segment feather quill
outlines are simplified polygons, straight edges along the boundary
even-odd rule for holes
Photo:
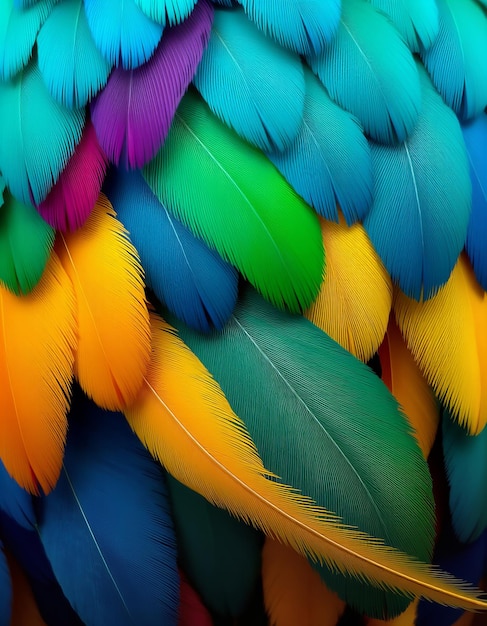
[[[134,0],[140,9],[153,20],[163,25],[169,24],[170,25],[178,24],[189,16],[196,4],[198,0]]]
[[[101,194],[88,220],[82,228],[73,233],[61,234],[58,243],[57,250],[65,269],[72,281],[77,301],[77,315],[79,342],[75,357],[75,374],[81,386],[101,407],[113,410],[119,409],[134,399],[141,385],[150,356],[150,338],[149,317],[145,299],[142,269],[137,253],[121,223],[117,220],[111,205],[105,196]]]
[[[188,19],[180,25],[167,31],[151,59],[141,67],[130,71],[119,68],[115,69],[109,79],[107,86],[99,95],[91,107],[92,119],[101,145],[112,162],[139,169],[154,157],[167,135],[178,105],[194,75],[210,33],[213,14],[213,9],[208,0],[200,0]]]

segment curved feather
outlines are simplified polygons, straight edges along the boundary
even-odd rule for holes
[[[418,604],[418,600],[414,600],[416,601],[411,602],[408,607],[405,611],[395,618],[389,620],[371,619],[365,619],[365,626],[415,626],[416,613]]]
[[[280,47],[277,43],[263,34],[253,23],[248,20],[242,10],[232,11],[216,10],[210,38],[193,82],[213,112],[243,138],[263,150],[282,150],[291,144],[297,135],[302,121],[304,106],[305,88],[302,63],[297,55]]]
[[[37,210],[44,220],[54,228],[64,232],[80,228],[88,218],[98,198],[104,180],[107,164],[107,159],[98,142],[94,128],[89,119],[85,125],[81,139],[65,168],[61,173],[58,180],[45,199],[37,206]]]
[[[90,32],[82,0],[64,0],[55,7],[41,28],[37,40],[39,67],[49,91],[54,98],[70,108],[85,106],[98,91],[106,85],[111,66],[98,50]]]
[[[361,224],[355,224],[348,228],[342,217],[338,224],[321,220],[321,226],[324,246],[327,252],[327,271],[318,296],[314,303],[306,312],[306,317],[359,359],[368,361],[378,349],[385,335],[392,304],[392,282]]]
[[[313,70],[324,84],[333,100],[357,117],[371,138],[382,143],[391,143],[405,140],[414,129],[421,106],[421,95],[418,74],[412,54],[389,20],[371,5],[360,0],[344,0],[341,20],[337,34],[329,46],[319,54],[308,57]]]
[[[438,7],[435,0],[371,0],[373,5],[382,11],[389,17],[412,51],[417,53],[430,47],[435,40],[439,32],[439,22]]]
[[[179,318],[189,325],[205,333],[214,328],[221,329],[230,317],[236,303],[238,287],[238,274],[234,268],[223,261],[219,255],[208,247],[172,216],[165,206],[158,201],[139,172],[127,173],[118,172],[117,176],[111,179],[107,193],[121,222],[129,232],[131,239],[138,251],[145,272],[147,284],[161,301]]]
[[[84,622],[93,626],[104,626],[111,623],[120,626],[139,624],[146,626],[177,625],[178,581],[176,559],[176,544],[162,472],[131,431],[122,415],[103,411],[77,393],[73,400],[63,471],[54,491],[40,502],[39,521],[40,536],[57,578],[67,597]]]
[[[340,16],[341,0],[290,0],[238,0],[251,20],[268,36],[272,37],[281,45],[291,49],[300,54],[307,54],[322,51],[332,39],[336,32]]]
[[[476,281],[473,271],[466,258],[462,254],[448,281],[430,301],[418,303],[398,291],[393,304],[396,321],[421,371],[440,399],[449,409],[458,422],[472,434],[480,433],[487,422],[487,297]]]
[[[141,167],[155,156],[168,132],[178,105],[194,75],[210,33],[213,13],[212,5],[206,0],[200,0],[188,19],[180,25],[168,30],[151,59],[141,67],[129,72],[117,67],[113,72],[106,87],[92,104],[92,120],[102,147],[110,159],[118,165],[121,161],[127,167]]]
[[[134,0],[140,9],[153,20],[165,26],[166,22],[172,25],[177,24],[186,19],[196,5],[197,0]]]
[[[190,585],[182,573],[180,571],[180,602],[178,616],[178,626],[213,626],[213,621],[210,614],[204,605],[196,592]]]
[[[87,19],[90,30],[96,45],[102,54],[112,65],[121,66],[125,69],[133,69],[147,62],[154,52],[162,36],[163,26],[154,22],[142,12],[133,0],[83,0]]]
[[[83,227],[75,232],[61,235],[57,249],[65,269],[72,281],[76,297],[79,343],[75,357],[75,374],[84,391],[102,407],[113,410],[119,409],[134,399],[142,383],[150,356],[150,340],[149,317],[146,305],[142,270],[136,250],[130,242],[122,225],[117,219],[109,201],[101,194],[89,218]]]
[[[487,68],[487,17],[481,7],[473,0],[437,0],[440,27],[439,34],[432,46],[421,54],[422,59],[436,87],[448,105],[463,119],[471,119],[480,114],[487,105],[487,83],[484,78]]]
[[[323,272],[324,255],[318,219],[312,210],[297,196],[262,153],[251,147],[215,118],[203,102],[192,92],[188,92],[181,104],[166,142],[156,157],[144,170],[146,180],[161,202],[198,236],[231,263],[275,305],[297,311],[310,305],[318,292]]]
[[[10,626],[11,611],[12,603],[12,589],[10,573],[2,542],[0,540],[0,626]]]
[[[372,202],[373,179],[370,149],[357,120],[334,103],[319,82],[309,70],[305,69],[305,78],[306,90],[303,119],[298,135],[293,144],[281,152],[275,151],[268,154],[269,158],[298,193],[322,216],[329,220],[338,221],[338,203],[348,224],[364,219]]]
[[[66,413],[68,407],[73,364],[73,354],[76,344],[73,288],[56,255],[52,253],[42,277],[35,289],[28,296],[16,297],[0,285],[0,405],[2,409],[2,418],[0,426],[0,456],[7,470],[21,486],[33,493],[50,491],[54,486],[61,470],[67,426]]]
[[[0,211],[0,283],[17,295],[29,293],[36,286],[40,279],[47,263],[54,243],[54,230],[41,219],[33,207],[16,200],[7,192],[5,196],[5,201]]]
[[[399,146],[382,146],[372,143],[371,148],[375,179],[374,202],[364,224],[372,242],[392,277],[406,294],[418,300],[421,296],[429,298],[447,281],[464,245],[471,210],[471,186],[468,168],[468,161],[458,120],[436,92],[425,71],[420,70],[423,105],[415,130],[406,142]]]
[[[341,570],[353,575],[364,575],[378,583],[456,604],[487,608],[487,603],[461,585],[455,587],[448,575],[434,573],[427,567],[353,529],[346,528],[335,515],[315,505],[312,501],[283,484],[270,480],[244,425],[233,412],[217,384],[194,355],[175,334],[172,328],[153,316],[153,356],[146,381],[135,403],[125,409],[127,419],[143,443],[163,464],[173,476],[215,504],[227,509],[297,549],[336,565]]]
[[[5,468],[4,464],[0,460],[0,510],[19,525],[32,531],[36,523],[32,497],[28,492],[21,488],[18,484],[8,473]]]
[[[48,626],[41,616],[28,580],[22,569],[19,565],[13,558],[9,557],[8,564],[12,582],[12,614],[10,626],[23,626],[28,624],[30,626]]]

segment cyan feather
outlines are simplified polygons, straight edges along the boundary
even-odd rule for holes
[[[438,34],[439,30],[439,25],[438,8],[435,0],[371,0],[372,4],[377,8],[383,12],[389,17],[412,51],[417,53],[421,49],[425,50],[431,46]]]
[[[237,299],[238,274],[234,268],[222,260],[220,256],[198,239],[172,215],[151,191],[140,172],[127,173],[120,171],[110,179],[107,193],[121,222],[130,233],[130,237],[138,251],[144,268],[147,285],[154,290],[157,297],[180,319],[192,327],[207,332],[213,327],[221,329],[231,315]]]
[[[2,542],[0,540],[0,626],[9,626],[10,622],[12,602],[12,589],[9,569]]]
[[[466,153],[459,123],[455,115],[445,104],[432,85],[425,71],[420,70],[423,106],[414,132],[406,142],[398,146],[371,145],[375,179],[374,202],[364,224],[371,240],[391,276],[406,294],[417,299],[430,296],[447,281],[464,245],[470,215],[471,201],[471,186]],[[435,151],[432,156],[432,145]]]
[[[264,150],[281,150],[290,145],[297,135],[302,120],[305,88],[302,63],[298,55],[282,48],[247,19],[242,10],[230,11],[216,10],[210,39],[194,79],[195,85],[213,112],[247,141]]]
[[[405,140],[415,126],[421,106],[421,95],[418,74],[412,54],[390,21],[370,4],[361,0],[344,0],[342,15],[337,34],[329,46],[319,54],[308,57],[309,63],[335,101],[358,118],[366,131],[373,140],[386,143]]]
[[[33,530],[36,522],[31,494],[20,487],[14,479],[10,476],[5,468],[4,464],[0,460],[0,510],[7,515],[18,524],[26,529]]]
[[[298,193],[321,215],[329,220],[338,221],[338,204],[348,224],[364,219],[372,202],[373,179],[370,149],[358,120],[335,104],[329,97],[325,89],[307,68],[305,74],[306,91],[303,120],[298,135],[293,144],[282,152],[275,151],[267,154],[269,158]]]
[[[187,18],[196,5],[197,0],[135,0],[136,4],[153,20],[163,25],[167,24],[172,25],[179,23]]]

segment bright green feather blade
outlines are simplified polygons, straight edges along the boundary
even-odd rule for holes
[[[389,17],[408,45],[413,52],[419,52],[421,48],[426,49],[433,43],[439,31],[438,8],[436,4],[436,0],[371,0],[372,4],[383,12]]]
[[[429,470],[407,422],[394,399],[380,379],[367,367],[343,349],[328,336],[302,317],[278,311],[263,301],[254,291],[246,288],[233,317],[222,332],[204,337],[171,320],[177,327],[182,338],[218,381],[236,414],[244,421],[267,469],[326,508],[339,514],[345,522],[384,540],[391,545],[427,561],[431,553],[434,530],[432,487]],[[325,581],[351,604],[370,615],[394,614],[405,608],[407,600],[322,570]]]
[[[164,145],[156,157],[144,170],[144,176],[158,198],[188,227],[240,271],[267,299],[280,308],[286,307],[296,312],[305,308],[317,296],[324,269],[324,254],[318,219],[316,215],[293,190],[264,155],[241,139],[231,130],[217,120],[199,97],[190,91],[183,100]]]
[[[40,279],[50,255],[54,240],[54,230],[42,219],[34,208],[17,201],[7,192],[5,196],[5,201],[0,210],[0,282],[4,283],[8,289],[18,295],[30,293]]]

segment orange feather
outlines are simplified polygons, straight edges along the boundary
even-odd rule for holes
[[[41,616],[28,581],[21,568],[14,559],[8,556],[8,563],[11,576],[13,593],[12,614],[10,626],[47,626]]]

